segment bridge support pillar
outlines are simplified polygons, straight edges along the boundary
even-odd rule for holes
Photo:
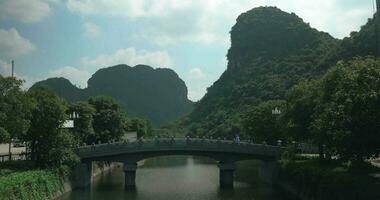
[[[261,161],[259,169],[259,178],[265,183],[272,185],[276,182],[276,180],[278,177],[278,163],[275,161]]]
[[[221,162],[218,164],[219,170],[219,177],[220,187],[224,188],[229,187],[233,187],[234,177],[235,166],[234,163],[225,163]]]
[[[134,189],[136,185],[135,180],[136,177],[137,163],[124,163],[123,169],[125,176],[125,189],[129,190],[130,189]]]
[[[91,184],[92,180],[92,162],[87,162],[89,163],[79,163],[75,168],[73,172],[74,172],[73,181],[75,186],[79,188],[84,188]]]

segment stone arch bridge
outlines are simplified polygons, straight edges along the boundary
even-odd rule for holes
[[[235,168],[235,162],[245,160],[258,160],[263,161],[259,170],[259,177],[265,181],[271,183],[274,177],[276,162],[281,151],[281,147],[267,145],[242,142],[238,143],[226,140],[201,139],[179,138],[139,140],[131,143],[125,141],[121,142],[84,146],[77,148],[77,153],[80,158],[81,162],[75,171],[75,181],[79,187],[83,187],[91,183],[92,161],[100,161],[119,162],[124,164],[123,169],[125,173],[125,185],[126,189],[135,187],[135,180],[138,161],[153,157],[171,155],[191,155],[208,157],[217,161],[219,169],[219,181],[221,187],[228,187],[233,186],[233,175]]]

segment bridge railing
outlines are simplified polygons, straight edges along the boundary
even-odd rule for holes
[[[112,142],[104,144],[100,144],[86,145],[82,146],[77,149],[78,154],[83,157],[94,155],[106,154],[112,152],[132,152],[155,151],[180,150],[203,151],[226,152],[238,153],[253,154],[259,154],[271,156],[277,156],[281,150],[279,146],[274,146],[263,144],[257,144],[245,142],[241,142],[237,143],[233,141],[229,140],[214,139],[198,138],[156,138],[154,139],[142,139],[132,142],[126,141],[116,142]]]

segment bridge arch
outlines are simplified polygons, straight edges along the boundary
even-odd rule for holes
[[[125,142],[127,141],[114,143],[85,146],[78,148],[77,153],[81,160],[81,162],[78,173],[82,174],[87,174],[83,180],[81,180],[79,186],[87,185],[92,180],[88,180],[88,177],[91,177],[91,166],[92,161],[100,161],[119,162],[124,164],[123,168],[125,175],[125,185],[126,189],[135,187],[135,179],[138,161],[154,157],[172,155],[188,155],[208,157],[218,162],[220,182],[220,187],[228,187],[233,186],[233,175],[235,168],[235,162],[243,160],[259,160],[263,161],[265,167],[273,171],[272,167],[278,158],[280,151],[280,147],[258,144],[247,143],[243,142],[239,143],[235,143],[231,141],[223,140],[201,139],[179,138],[173,138],[141,140],[131,143]],[[268,172],[264,169],[259,172],[271,180],[273,172]]]

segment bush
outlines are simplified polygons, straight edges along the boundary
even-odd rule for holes
[[[344,166],[340,165],[337,161],[333,161],[325,163],[318,162],[317,160],[305,160],[301,161],[284,161],[281,166],[280,173],[280,178],[296,186],[298,191],[299,191],[305,196],[312,199],[335,199],[333,200],[343,199],[347,200],[354,199],[380,199],[380,192],[378,189],[380,186],[380,182],[378,179],[368,176],[366,172],[362,171],[362,173],[351,173],[351,171]]]
[[[9,162],[4,162],[0,163],[0,176],[4,176],[15,172],[25,171],[28,170],[35,169],[35,165],[34,162],[30,161],[13,161]]]
[[[59,177],[54,173],[50,171],[42,170],[32,170],[34,171],[17,172],[4,177],[0,177],[0,199],[5,200],[18,199],[16,200],[30,199],[39,200],[39,199],[43,200],[53,198],[56,194],[62,187],[62,183]]]

